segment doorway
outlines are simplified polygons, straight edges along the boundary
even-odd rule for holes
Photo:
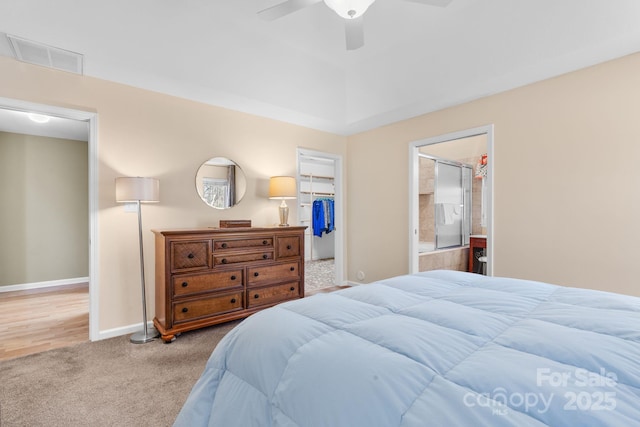
[[[483,209],[482,213],[474,213],[476,220],[482,215],[482,228],[486,235],[486,247],[485,251],[486,257],[486,275],[492,275],[495,262],[493,254],[493,124],[481,127],[452,133],[417,141],[410,143],[409,157],[409,189],[410,193],[409,210],[410,214],[409,225],[409,270],[412,274],[420,271],[420,257],[426,255],[421,252],[420,204],[421,196],[420,167],[420,159],[426,152],[433,153],[438,153],[441,148],[448,146],[460,146],[476,137],[481,138],[485,141],[486,147],[485,165],[483,169],[486,175],[483,181],[482,205]],[[443,255],[441,259],[448,259],[452,258],[451,254],[440,254],[433,252],[428,255]],[[462,265],[465,266],[469,263],[461,256]],[[480,222],[474,220],[473,223],[479,226]],[[466,245],[470,242],[466,240],[462,243]]]
[[[84,126],[88,127],[87,147],[88,205],[88,240],[87,245],[88,249],[89,315],[89,339],[93,341],[99,339],[98,286],[97,249],[98,235],[97,204],[97,115],[94,113],[41,104],[6,98],[0,98],[0,110],[7,111],[33,113],[71,121],[81,122]]]
[[[297,187],[298,195],[297,202],[298,224],[308,227],[305,231],[305,289],[313,291],[334,286],[341,286],[343,282],[343,257],[344,225],[342,194],[342,156],[334,154],[307,149],[297,148]]]

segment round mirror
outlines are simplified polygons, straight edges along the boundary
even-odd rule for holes
[[[196,189],[201,199],[209,206],[218,209],[227,209],[232,207],[239,203],[245,193],[246,187],[246,179],[242,170],[236,163],[229,159],[222,157],[214,157],[202,164],[198,170],[196,176]]]

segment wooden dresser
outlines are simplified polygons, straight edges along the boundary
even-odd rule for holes
[[[156,255],[155,282],[155,314],[154,323],[165,342],[172,342],[178,333],[246,317],[251,314],[284,301],[304,297],[304,227],[277,227],[273,228],[235,228],[231,229],[213,228],[185,230],[154,230]]]

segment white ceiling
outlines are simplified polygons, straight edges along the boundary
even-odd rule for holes
[[[83,141],[88,141],[89,135],[89,122],[58,117],[49,116],[49,121],[45,123],[36,123],[29,118],[27,112],[0,108],[0,131],[23,134],[42,136]]]
[[[640,51],[640,0],[454,0],[446,9],[400,0],[377,0],[364,15],[365,47],[354,51],[345,50],[343,20],[321,2],[270,23],[260,19],[255,12],[281,2],[276,0],[6,0],[0,1],[0,31],[84,55],[84,74],[327,131],[348,135],[457,104]],[[11,55],[8,46],[0,46],[0,54]]]

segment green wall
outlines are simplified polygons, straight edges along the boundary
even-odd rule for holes
[[[88,277],[88,145],[86,141],[78,141],[19,134],[0,132],[0,286]]]

